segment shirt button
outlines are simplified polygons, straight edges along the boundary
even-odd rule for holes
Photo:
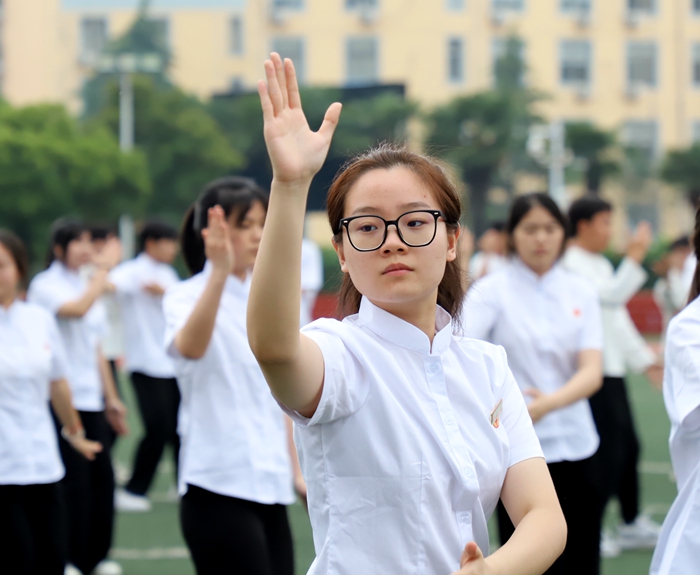
[[[447,425],[451,425],[455,422],[454,421],[453,419],[448,417],[448,418],[445,419],[445,422]]]
[[[429,372],[433,373],[437,373],[439,371],[439,367],[438,364],[434,363],[431,363],[429,367]]]
[[[472,471],[471,469],[467,469],[465,470],[465,474],[467,477],[471,477],[472,475]]]
[[[466,522],[469,521],[470,517],[470,514],[468,513],[464,513],[461,515],[461,519]]]

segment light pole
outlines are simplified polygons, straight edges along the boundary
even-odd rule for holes
[[[565,182],[565,168],[571,161],[571,155],[565,148],[565,130],[564,123],[560,120],[553,120],[547,125],[532,126],[527,142],[527,151],[537,161],[548,168],[549,176],[549,194],[561,208],[565,208],[567,202]]]
[[[99,58],[96,69],[102,73],[119,74],[120,93],[119,110],[119,139],[121,151],[130,152],[134,145],[134,106],[133,73],[149,73],[154,74],[162,71],[164,63],[160,54],[156,53],[139,54],[135,53],[122,53],[113,55],[109,54],[104,54]]]

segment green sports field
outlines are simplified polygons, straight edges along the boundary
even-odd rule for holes
[[[143,514],[120,514],[117,519],[116,536],[112,556],[122,563],[126,575],[195,575],[179,530],[178,509],[170,491],[173,482],[171,461],[165,461],[161,466],[153,494],[154,506],[151,512]],[[641,466],[643,507],[658,521],[662,521],[675,495],[675,491],[667,445],[669,425],[660,393],[650,388],[645,379],[639,377],[630,379],[630,389],[638,428],[642,439],[643,449]],[[304,509],[298,504],[290,509],[296,548],[297,574],[304,574],[314,557],[309,523]],[[647,574],[652,552],[626,552],[616,559],[605,560],[603,575],[642,575]],[[122,387],[131,410],[130,417],[132,432],[130,437],[121,440],[116,449],[116,457],[120,463],[129,466],[136,439],[140,433],[130,384],[125,380]],[[606,521],[612,527],[617,521],[616,509],[611,508]]]

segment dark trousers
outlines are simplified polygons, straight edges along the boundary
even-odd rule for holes
[[[86,574],[90,573],[100,561],[105,559],[111,546],[114,520],[114,492],[115,484],[110,455],[110,427],[103,412],[91,412],[79,411],[87,438],[102,443],[103,451],[98,453],[94,461],[89,461],[76,451],[61,437],[60,442],[61,453],[66,469],[66,475],[63,481],[66,497],[69,531],[69,562]]]
[[[155,378],[134,371],[131,377],[145,429],[145,433],[136,452],[132,476],[126,487],[129,492],[139,495],[145,495],[150,487],[166,444],[170,444],[172,447],[177,477],[177,471],[180,442],[177,432],[177,418],[180,399],[180,395],[175,378]]]
[[[65,508],[61,486],[57,483],[30,485],[0,485],[0,559],[2,563],[1,572],[14,575],[63,575],[67,557],[67,548]]]
[[[591,408],[600,439],[600,448],[591,460],[596,474],[596,481],[607,500],[618,496],[624,523],[633,523],[639,512],[639,480],[637,468],[640,454],[640,446],[635,428],[624,379],[620,378],[605,377],[602,388],[589,399]]]
[[[183,534],[193,559],[198,575],[294,575],[293,544],[285,505],[267,505],[217,494],[188,484],[188,490],[181,500],[180,517]]]
[[[568,526],[567,542],[564,552],[547,571],[546,575],[596,575],[600,573],[600,533],[603,516],[603,497],[591,478],[590,467],[590,459],[574,462],[567,461],[547,464]],[[503,545],[514,532],[514,528],[501,501],[497,507],[500,540]]]

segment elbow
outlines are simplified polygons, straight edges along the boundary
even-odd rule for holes
[[[200,360],[205,354],[208,346],[204,346],[198,345],[192,342],[186,342],[179,333],[175,338],[174,345],[180,355],[184,358],[190,360]]]
[[[293,362],[297,354],[298,346],[291,350],[290,346],[278,341],[273,341],[268,337],[249,333],[248,334],[248,343],[253,354],[260,365],[276,365],[289,363]]]
[[[555,523],[556,527],[556,535],[552,540],[553,547],[556,551],[556,557],[561,556],[565,549],[568,536],[568,527],[562,510],[558,509],[558,516]]]

